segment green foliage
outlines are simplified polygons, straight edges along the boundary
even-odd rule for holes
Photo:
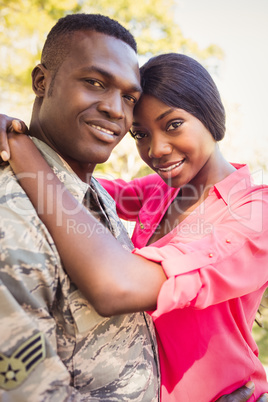
[[[56,6],[54,1],[50,0],[43,1],[41,0],[9,0],[0,3],[0,36],[2,68],[1,75],[1,88],[2,86],[2,80],[5,85],[11,85],[11,92],[15,83],[17,89],[30,89],[29,85],[31,81],[31,77],[29,73],[40,58],[40,53],[48,31],[54,24],[56,20],[64,15],[67,10],[74,10],[77,6],[77,2],[72,0],[58,0]]]
[[[205,49],[199,49],[198,45],[192,40],[184,37],[178,25],[174,19],[174,13],[176,6],[175,0],[119,0],[115,1],[105,0],[0,0],[0,50],[1,64],[0,83],[1,89],[0,108],[8,104],[12,105],[11,113],[9,109],[5,112],[22,118],[29,117],[29,113],[24,113],[24,109],[30,110],[33,99],[33,94],[31,88],[31,72],[33,68],[40,60],[41,50],[48,32],[58,19],[64,15],[76,12],[95,13],[105,14],[117,20],[133,33],[137,41],[139,54],[148,58],[153,55],[165,52],[182,52],[194,55],[199,58],[204,59],[212,57],[222,57],[221,49],[214,44]],[[128,157],[128,147],[118,147],[111,162],[99,168],[106,171],[119,166],[125,172],[128,179],[141,174],[145,169],[136,152],[132,139],[128,139],[133,151],[133,155]],[[130,163],[130,160],[135,160],[135,163]]]
[[[261,361],[264,365],[268,367],[268,287],[264,294],[256,319],[257,322],[254,323],[253,330],[253,334],[254,338],[258,345],[259,351],[259,357]]]
[[[114,2],[107,0],[90,1],[82,0],[1,0],[0,5],[0,51],[2,63],[0,80],[1,88],[29,92],[30,77],[29,72],[40,59],[40,52],[47,34],[50,29],[59,18],[69,13],[80,12],[102,13],[116,19],[129,29],[137,39],[139,54],[148,55],[171,51],[181,51],[194,53],[201,57],[217,56],[221,55],[220,49],[214,45],[201,51],[194,42],[185,38],[180,29],[173,19],[175,5],[174,0],[146,0],[135,2],[131,0],[118,0]]]

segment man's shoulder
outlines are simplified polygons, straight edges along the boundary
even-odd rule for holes
[[[15,175],[10,166],[8,163],[7,163],[0,165],[0,183],[2,184],[6,183],[11,180],[17,181]],[[0,191],[2,190],[2,186],[1,185]]]
[[[18,179],[12,170],[9,165],[7,166],[0,166],[0,208],[5,208],[5,216],[7,216],[9,210],[12,211],[13,216],[28,211],[28,212],[32,211],[32,214],[37,215],[28,197],[20,185]]]
[[[46,258],[54,258],[57,254],[53,239],[39,217],[36,211],[27,195],[20,185],[18,180],[11,168],[8,166],[0,166],[0,241],[2,249],[5,251],[2,256],[14,255],[19,252],[24,255],[26,259],[31,255],[35,255],[37,259],[42,255]]]

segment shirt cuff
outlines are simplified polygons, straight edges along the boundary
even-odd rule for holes
[[[162,286],[159,293],[157,303],[157,309],[153,312],[151,312],[152,317],[156,318],[163,314],[176,309],[180,309],[194,305],[197,296],[202,286],[199,270],[194,268],[193,272],[187,272],[191,270],[188,263],[188,270],[182,266],[180,271],[180,266],[187,255],[181,251],[181,255],[178,255],[178,249],[176,246],[176,253],[177,261],[172,261],[172,257],[170,257],[170,247],[168,246],[161,249],[150,247],[139,249],[135,249],[131,252],[147,259],[161,264],[164,271],[167,277],[167,279]]]

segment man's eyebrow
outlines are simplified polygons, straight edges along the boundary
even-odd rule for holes
[[[83,68],[81,71],[86,73],[90,73],[94,72],[98,73],[106,78],[111,81],[115,81],[116,79],[116,77],[111,73],[104,69],[100,67],[96,66],[93,65],[93,66]],[[131,85],[128,91],[133,92],[142,92],[141,86],[137,85]]]

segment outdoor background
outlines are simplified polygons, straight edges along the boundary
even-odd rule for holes
[[[268,183],[268,26],[268,0],[105,0],[0,0],[0,112],[20,118],[29,123],[31,109],[33,98],[30,73],[34,65],[39,62],[41,49],[47,33],[54,24],[56,20],[67,13],[78,12],[102,13],[116,19],[132,32],[137,40],[141,65],[152,55],[173,51],[188,54],[200,61],[211,73],[220,91],[227,114],[227,131],[225,139],[221,143],[222,152],[230,162],[248,163],[257,183]],[[97,168],[96,176],[121,177],[126,180],[148,173],[148,169],[140,160],[135,149],[135,142],[127,135],[106,164]],[[254,335],[259,345],[261,362],[268,367],[268,308],[264,309],[257,319],[263,327],[254,326]],[[263,300],[268,305],[267,297]]]

